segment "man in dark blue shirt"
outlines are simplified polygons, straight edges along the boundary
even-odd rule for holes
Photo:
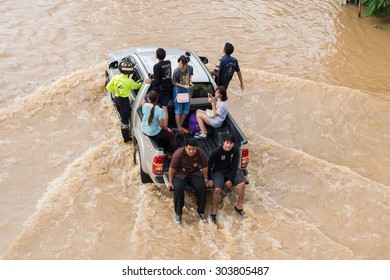
[[[218,86],[221,85],[227,89],[230,82],[235,72],[237,72],[238,77],[240,82],[240,86],[241,90],[244,90],[243,78],[240,69],[239,64],[236,58],[232,57],[231,55],[234,51],[234,46],[230,43],[227,42],[224,47],[224,56],[220,60],[219,66],[209,73],[215,76],[215,81]]]
[[[237,190],[238,200],[234,208],[243,218],[247,218],[243,208],[243,204],[245,188],[245,181],[239,169],[239,151],[235,146],[235,139],[234,135],[228,135],[224,138],[223,145],[216,148],[211,154],[208,163],[209,168],[207,185],[210,187],[214,186],[212,209],[210,214],[210,218],[212,222],[216,223],[217,206],[221,189],[225,187],[230,191],[233,185],[237,185]]]

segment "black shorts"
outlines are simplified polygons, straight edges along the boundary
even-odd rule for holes
[[[169,101],[170,97],[170,92],[168,91],[158,91],[158,101],[157,103],[162,105],[163,106],[168,106]],[[144,100],[147,102],[148,102],[148,98],[146,94]]]
[[[162,105],[163,106],[168,106],[169,101],[170,97],[170,95],[169,91],[158,91],[158,103]]]
[[[212,171],[212,178],[214,182],[214,187],[217,188],[221,188],[221,189],[225,186],[225,182],[226,182],[228,178],[221,172],[219,171]],[[234,178],[232,183],[233,185],[237,185],[243,182],[245,182],[243,176],[242,176],[240,171],[238,170]]]

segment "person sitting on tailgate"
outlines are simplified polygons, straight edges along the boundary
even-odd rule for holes
[[[185,143],[185,147],[177,149],[173,154],[168,173],[169,175],[169,181],[167,185],[168,190],[173,188],[174,194],[174,200],[175,218],[178,223],[181,223],[182,219],[182,213],[185,202],[185,190],[189,184],[195,191],[197,202],[197,211],[201,220],[207,222],[207,218],[205,214],[206,198],[206,184],[208,180],[207,176],[208,174],[208,162],[206,154],[199,146],[198,141],[192,138],[188,138]]]
[[[247,218],[243,208],[243,204],[245,188],[245,181],[239,169],[239,159],[240,161],[239,150],[235,146],[235,139],[234,135],[230,134],[224,138],[223,145],[216,148],[211,154],[208,163],[209,167],[208,172],[208,181],[207,183],[208,187],[214,187],[212,207],[210,218],[212,222],[216,223],[217,207],[221,189],[225,187],[230,191],[233,185],[237,185],[237,193],[238,199],[237,203],[234,207],[235,211],[240,214],[243,218]]]

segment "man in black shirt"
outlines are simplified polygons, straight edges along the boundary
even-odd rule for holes
[[[221,190],[224,186],[230,191],[233,185],[237,185],[237,190],[238,200],[234,208],[243,218],[247,218],[243,208],[243,203],[245,188],[245,182],[239,170],[239,150],[234,146],[235,142],[235,138],[234,135],[229,135],[224,138],[223,145],[216,148],[210,156],[208,164],[209,168],[208,181],[208,186],[214,186],[212,209],[210,215],[211,221],[216,222],[217,206]]]
[[[165,117],[164,119],[166,127],[168,124],[168,112],[167,108],[169,101],[173,89],[172,82],[172,75],[171,62],[168,60],[164,60],[166,56],[166,51],[162,48],[158,48],[156,51],[156,57],[158,61],[153,68],[153,76],[146,80],[146,83],[151,84],[151,88],[158,92],[158,103],[161,104],[164,111]]]

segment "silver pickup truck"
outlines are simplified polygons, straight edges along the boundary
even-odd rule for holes
[[[158,141],[151,138],[142,133],[141,129],[142,111],[142,101],[148,92],[150,85],[144,82],[139,90],[131,92],[129,97],[132,109],[130,122],[131,124],[130,133],[132,137],[132,142],[134,146],[134,163],[140,167],[140,175],[142,183],[148,183],[153,182],[157,185],[164,184],[164,172],[166,175],[169,165],[169,161],[164,155],[164,150]],[[156,54],[157,47],[135,47],[111,53],[109,55],[106,72],[106,85],[114,75],[119,74],[118,64],[123,58],[130,57],[135,65],[132,77],[134,81],[146,81],[149,73],[153,73],[153,65],[157,63]],[[192,80],[193,86],[190,91],[191,99],[191,104],[190,111],[184,124],[184,127],[188,121],[189,116],[198,109],[211,109],[210,103],[208,102],[207,93],[215,94],[216,85],[213,79],[205,65],[208,61],[206,57],[199,57],[194,53],[190,52],[191,56],[190,64],[193,68],[194,72]],[[217,129],[212,129],[207,139],[199,142],[202,149],[203,149],[209,157],[211,153],[218,145],[221,145],[225,136],[231,133],[235,135],[236,139],[236,145],[240,150],[241,162],[240,169],[246,178],[249,158],[247,140],[229,112],[222,127]],[[165,60],[171,60],[172,72],[177,66],[177,59],[187,51],[170,48],[164,48],[166,52],[166,56]],[[176,126],[174,118],[173,100],[171,99],[168,105],[169,119],[168,126],[172,128]]]

